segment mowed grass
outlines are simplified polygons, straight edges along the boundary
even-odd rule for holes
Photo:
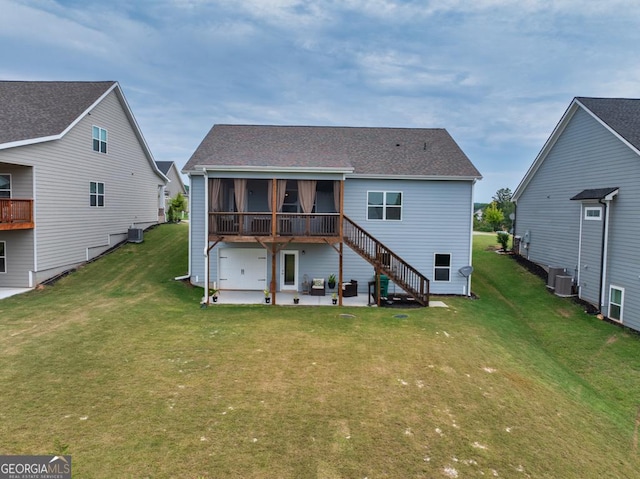
[[[65,452],[72,455],[74,478],[445,478],[449,477],[638,478],[640,465],[637,441],[640,399],[640,337],[585,314],[579,306],[548,294],[543,283],[508,257],[493,252],[494,236],[475,237],[473,288],[479,299],[443,297],[449,308],[408,309],[272,306],[198,306],[203,291],[172,279],[187,272],[187,226],[164,225],[146,233],[144,244],[129,244],[58,282],[55,286],[0,301],[0,454],[39,454]]]

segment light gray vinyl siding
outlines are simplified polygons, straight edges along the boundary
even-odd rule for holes
[[[620,191],[610,208],[608,261],[603,312],[607,314],[608,297],[610,283],[625,288],[623,324],[640,331],[640,261],[637,254],[637,242],[640,235],[640,157],[632,150],[582,109],[578,109],[523,192],[517,204],[516,234],[521,235],[528,229],[531,233],[531,242],[528,254],[529,259],[539,264],[565,267],[572,273],[578,265],[579,229],[582,202],[568,199],[585,189],[611,187],[619,187]],[[592,293],[588,284],[589,291],[585,293],[597,302],[597,293]],[[598,241],[596,232],[586,240],[592,243]],[[600,265],[586,263],[589,270]],[[585,271],[582,263],[580,275]]]
[[[348,179],[345,183],[345,214],[432,281],[430,285],[432,294],[466,294],[467,280],[457,273],[460,268],[471,264],[470,251],[470,223],[472,216],[472,183],[463,181],[378,180],[356,179]],[[402,221],[381,221],[367,220],[367,191],[399,191],[403,193]],[[363,280],[365,284],[373,278],[373,267],[345,246],[344,270],[345,276]],[[451,254],[452,261],[450,282],[433,282],[434,253]],[[363,287],[359,282],[359,290]]]
[[[4,241],[6,245],[6,273],[0,273],[0,287],[30,287],[30,277],[29,272],[33,270],[34,252],[34,230],[16,230],[0,231],[0,241]],[[7,163],[3,163],[5,155],[0,152],[0,174],[11,174],[11,197],[15,199],[33,199],[33,168]]]
[[[126,238],[127,229],[132,225],[145,228],[158,222],[159,187],[164,182],[154,171],[116,95],[113,91],[60,140],[8,149],[0,151],[0,161],[34,166],[35,186],[35,215],[37,250],[36,278],[38,282],[66,268],[75,266],[106,250]],[[92,129],[94,125],[108,130],[108,153],[104,154],[92,151]],[[89,185],[92,181],[105,183],[105,208],[89,207]]]
[[[7,231],[0,231],[0,242],[5,242],[6,266],[6,273],[0,273],[0,287],[19,287],[24,288],[31,287],[29,272],[33,270],[33,253],[34,235],[32,230],[11,230]]]
[[[191,262],[190,269],[192,282],[201,286],[204,284],[205,260],[204,252],[205,248],[205,198],[204,191],[205,185],[204,176],[198,176],[192,175],[190,178],[190,196],[191,194],[189,229],[191,237]],[[216,262],[212,260],[211,264],[217,271]]]
[[[583,299],[593,304],[597,304],[599,300],[600,288],[600,268],[602,256],[602,238],[604,218],[601,220],[583,220],[582,227],[580,254],[580,272],[579,276],[580,296]],[[569,271],[569,274],[575,275],[575,271]],[[584,210],[581,215],[584,217]]]
[[[431,292],[435,294],[466,294],[467,280],[457,273],[460,268],[471,264],[470,251],[472,207],[472,183],[463,181],[372,180],[364,179],[348,179],[345,183],[345,214],[431,280]],[[331,246],[319,244],[299,244],[291,243],[285,249],[299,251],[299,283],[301,287],[305,274],[309,280],[315,277],[327,278],[331,274],[339,275],[339,255]],[[190,219],[192,239],[192,263],[191,276],[192,282],[202,285],[204,272],[203,242],[204,232],[203,222],[204,210],[202,177],[194,176],[192,180],[192,202]],[[403,195],[402,221],[370,221],[366,220],[367,208],[367,191],[401,191]],[[359,294],[367,294],[367,283],[373,279],[374,267],[344,244],[343,270],[344,280],[355,279],[358,283]],[[449,282],[433,282],[434,253],[452,254],[451,277]],[[221,243],[211,251],[210,282],[217,281],[217,258],[219,248],[249,247],[255,249],[256,244]],[[271,260],[268,254],[267,284],[271,279]],[[253,190],[253,196],[261,197],[267,193],[257,189]],[[276,253],[277,272],[280,272],[280,254]],[[391,284],[391,291],[402,291]]]

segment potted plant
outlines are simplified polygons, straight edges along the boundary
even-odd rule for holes
[[[270,302],[270,294],[269,290],[265,289],[264,291],[265,299],[265,303],[269,304]]]
[[[337,304],[337,295],[336,293],[332,293],[332,304]]]
[[[328,286],[330,289],[334,289],[336,285],[336,278],[335,274],[330,274],[328,278]]]
[[[295,304],[299,304],[299,297],[297,293],[296,293],[293,298],[294,305]]]
[[[210,288],[209,291],[209,295],[214,303],[217,302],[218,296],[218,289],[214,288]]]

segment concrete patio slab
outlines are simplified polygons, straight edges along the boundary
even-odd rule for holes
[[[0,300],[4,299],[5,298],[31,291],[32,288],[0,288]]]

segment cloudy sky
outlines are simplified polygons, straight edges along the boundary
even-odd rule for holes
[[[640,97],[640,2],[634,0],[83,0],[0,0],[0,80],[118,80],[157,161],[173,160],[182,167],[214,123],[233,123],[446,128],[485,177],[476,187],[476,201],[489,201],[500,187],[514,190],[574,96]]]

